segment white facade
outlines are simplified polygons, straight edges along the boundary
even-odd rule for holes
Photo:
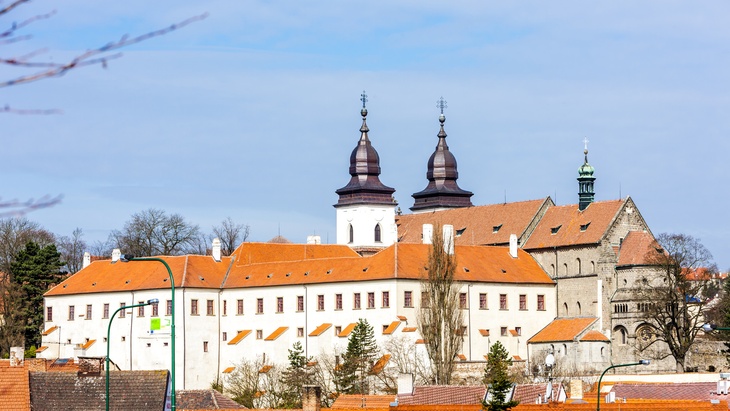
[[[355,247],[386,247],[395,243],[397,236],[397,230],[395,222],[395,212],[396,204],[388,205],[363,204],[359,205],[336,206],[336,222],[337,244],[348,245]]]

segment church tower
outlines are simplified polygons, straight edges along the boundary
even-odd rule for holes
[[[584,152],[585,157],[583,165],[579,169],[579,175],[577,179],[579,183],[579,210],[582,211],[588,207],[595,199],[594,184],[595,179],[594,175],[594,169],[588,162],[587,156],[588,152],[587,146],[588,140],[584,140],[585,145]]]
[[[362,106],[362,125],[360,129],[361,134],[358,144],[351,153],[349,171],[351,178],[348,184],[336,191],[339,197],[338,202],[334,206],[336,210],[336,230],[337,244],[345,244],[366,253],[363,249],[387,247],[396,241],[395,211],[397,203],[393,197],[394,189],[381,183],[379,176],[381,172],[378,153],[372,146],[368,136],[369,129],[366,123],[367,110],[366,108],[367,96],[364,91],[361,96]]]
[[[445,118],[443,111],[447,106],[442,96],[437,103],[437,107],[442,111],[439,117],[440,129],[438,136],[438,141],[435,151],[429,159],[427,173],[428,184],[425,189],[412,195],[415,201],[414,206],[409,209],[415,213],[421,213],[446,209],[472,206],[470,199],[473,193],[460,188],[457,183],[458,176],[457,163],[446,142],[447,135],[444,129]]]

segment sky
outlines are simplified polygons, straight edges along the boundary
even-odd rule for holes
[[[60,109],[63,114],[39,115],[2,114],[2,200],[64,195],[61,204],[26,215],[58,235],[68,235],[79,226],[88,242],[103,240],[137,212],[154,207],[179,214],[206,231],[228,217],[251,226],[251,241],[266,241],[280,234],[297,243],[316,233],[324,242],[335,243],[335,190],[349,182],[349,155],[359,139],[361,92],[367,91],[369,136],[381,159],[381,182],[396,189],[395,197],[404,213],[414,204],[411,194],[426,188],[426,165],[438,139],[438,98],[445,98],[447,142],[458,161],[459,186],[474,193],[471,201],[477,205],[551,197],[559,204],[577,204],[577,169],[583,162],[584,139],[588,139],[589,161],[595,168],[597,201],[632,196],[653,233],[684,233],[697,237],[711,251],[720,269],[730,270],[730,229],[728,177],[730,73],[730,3],[722,1],[467,1],[396,0],[367,2],[325,1],[197,1],[177,0],[106,2],[87,0],[34,1],[0,18],[1,27],[55,10],[55,15],[22,28],[32,39],[0,46],[3,58],[41,51],[36,60],[59,62],[122,37],[143,34],[206,12],[209,17],[179,30],[123,49],[123,56],[102,66],[75,69],[61,77],[3,88],[0,104],[22,109]],[[0,78],[4,80],[29,72],[0,67]]]

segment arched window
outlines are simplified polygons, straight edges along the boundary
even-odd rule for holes
[[[568,317],[569,312],[568,311],[568,307],[567,303],[564,303],[563,306],[564,310],[563,315],[564,317]]]
[[[582,311],[581,310],[581,306],[580,302],[577,302],[576,304],[577,312],[577,316],[580,316]]]
[[[601,347],[600,350],[600,356],[603,357],[604,357],[605,353],[605,349],[604,348],[606,347]]]
[[[595,264],[595,262],[593,261],[591,261],[591,273],[596,273]]]
[[[349,243],[353,243],[354,241],[354,230],[352,224],[350,224],[349,227]]]
[[[381,229],[380,224],[376,224],[374,231],[374,241],[377,243],[381,242]]]
[[[556,270],[555,264],[551,264],[550,267],[551,267],[551,271],[550,272],[553,277],[555,277],[557,273]]]
[[[580,257],[576,259],[577,267],[577,272],[578,274],[582,274],[582,269]]]
[[[564,275],[567,276],[568,274],[568,267],[567,263],[564,263],[563,266],[564,270],[562,271],[564,271]]]
[[[563,344],[563,350],[565,355],[569,354],[568,353],[568,348],[567,344]]]
[[[623,326],[618,326],[614,328],[614,334],[613,336],[614,340],[620,344],[625,345],[627,342],[627,338],[628,334],[626,330]]]

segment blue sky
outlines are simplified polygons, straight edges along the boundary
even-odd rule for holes
[[[2,198],[28,198],[48,194],[64,194],[62,204],[28,215],[52,231],[67,236],[76,226],[84,229],[87,241],[104,240],[110,230],[121,228],[132,213],[153,207],[179,213],[206,230],[228,216],[251,226],[251,240],[265,241],[280,233],[295,242],[315,233],[334,243],[336,189],[347,184],[349,155],[359,136],[360,92],[367,90],[370,137],[381,158],[382,182],[397,189],[395,196],[404,211],[414,204],[410,195],[426,187],[426,163],[435,146],[438,129],[437,99],[442,95],[448,102],[446,128],[449,144],[458,161],[461,187],[473,192],[475,205],[553,197],[558,204],[577,203],[577,170],[583,159],[583,138],[589,138],[589,161],[596,169],[598,201],[631,195],[655,234],[680,231],[700,238],[713,254],[721,269],[730,269],[730,231],[728,175],[725,159],[729,150],[730,34],[727,24],[730,6],[727,2],[633,1],[590,2],[572,1],[466,1],[449,3],[432,1],[319,2],[143,1],[107,2],[72,0],[61,2],[36,1],[12,14],[13,20],[57,9],[56,15],[27,27],[34,39],[2,47],[4,57],[46,47],[43,57],[57,62],[130,33],[135,36],[208,11],[209,18],[173,33],[128,48],[106,69],[91,67],[75,70],[62,77],[4,89],[1,103],[20,108],[59,108],[63,115],[29,116],[3,114]],[[1,67],[2,79],[18,73]]]

